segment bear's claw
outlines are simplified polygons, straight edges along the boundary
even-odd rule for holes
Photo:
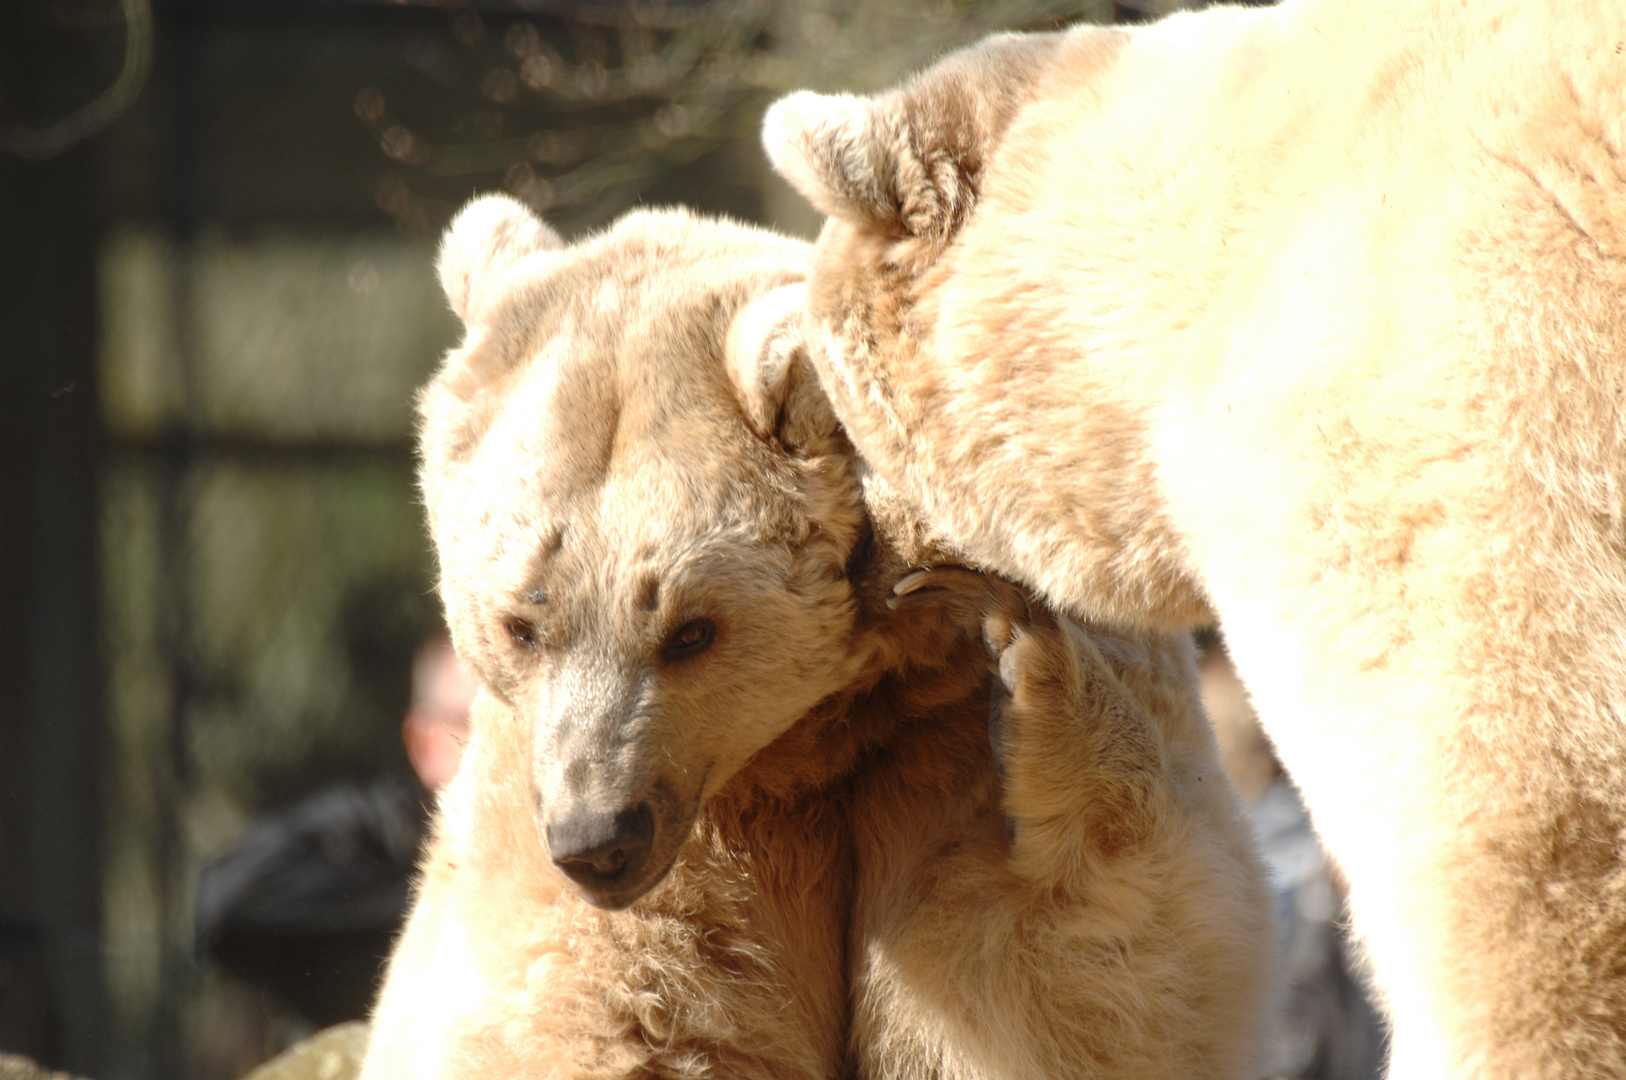
[[[912,571],[901,578],[893,585],[893,596],[888,599],[888,606],[895,610],[933,592],[955,591],[978,597],[986,590],[987,579],[979,572],[958,565],[946,564]]]

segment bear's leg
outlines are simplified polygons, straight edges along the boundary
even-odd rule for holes
[[[853,802],[860,875],[853,939],[855,1057],[866,1077],[979,1078],[1051,1076],[1121,1078],[1254,1077],[1272,948],[1268,901],[1194,697],[1188,654],[1154,641],[1081,630],[1028,603],[1021,591],[965,571],[938,569],[899,584],[900,603],[913,592],[948,588],[979,614],[999,682],[993,718],[984,698],[944,711],[897,748],[883,784],[859,785]],[[1196,760],[1212,791],[1182,787],[1189,762]],[[1001,781],[987,743],[986,721],[993,719],[1004,767]]]
[[[1151,840],[1167,810],[1168,772],[1157,727],[1141,702],[1123,685],[1094,639],[1007,583],[953,567],[943,567],[905,577],[896,588],[901,602],[925,592],[946,589],[963,593],[983,608],[983,641],[998,674],[990,695],[989,734],[1004,785],[1014,868],[1045,887],[1071,888],[1081,884],[1091,862],[1119,855]]]
[[[993,606],[984,621],[984,642],[997,666],[990,721],[1005,781],[1005,807],[1010,820],[1013,868],[1039,885],[1069,890],[1081,887],[1093,863],[1130,852],[1151,840],[1167,813],[1168,775],[1155,725],[1118,679],[1093,639],[1005,585],[992,589]]]

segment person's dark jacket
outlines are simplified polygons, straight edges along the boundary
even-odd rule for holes
[[[325,790],[279,813],[255,821],[238,847],[201,867],[194,895],[195,948],[231,973],[273,993],[320,1027],[367,1016],[386,957],[403,920],[426,816],[425,795],[415,783],[387,780],[364,786],[346,785]]]

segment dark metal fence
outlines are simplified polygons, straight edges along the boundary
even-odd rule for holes
[[[594,226],[633,201],[675,202],[804,230],[814,221],[760,163],[754,127],[768,97],[793,84],[881,85],[953,44],[997,27],[1112,15],[1104,2],[776,2],[391,5],[319,0],[7,0],[0,16],[0,1046],[93,1078],[226,1080],[300,1033],[299,1018],[201,964],[193,953],[189,897],[199,862],[233,842],[249,819],[336,779],[405,772],[398,734],[413,646],[437,619],[431,561],[412,486],[411,396],[456,332],[431,275],[433,232],[473,190],[505,186],[572,230]]]

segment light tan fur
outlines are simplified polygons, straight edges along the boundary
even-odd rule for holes
[[[1262,719],[1352,885],[1351,904],[1394,1021],[1392,1077],[1419,1078],[1626,1077],[1626,230],[1626,5],[1616,0],[1290,0],[1275,9],[1210,9],[1144,27],[993,39],[874,99],[794,94],[769,112],[764,140],[779,169],[829,214],[810,283],[815,367],[859,453],[971,560],[1027,584],[1071,614],[1173,628],[1218,616]]]
[[[1260,872],[1197,700],[1190,643],[1181,636],[1081,628],[1029,606],[1018,591],[964,571],[937,570],[894,598],[893,583],[942,554],[854,458],[806,364],[800,316],[806,245],[677,212],[633,213],[605,233],[566,247],[512,200],[477,200],[449,228],[441,270],[468,334],[421,397],[423,484],[455,644],[484,684],[467,758],[440,805],[417,899],[376,1009],[366,1080],[634,1077],[809,1078],[1249,1077],[1269,988],[1270,918]],[[651,870],[632,883],[572,885],[551,862],[546,830],[584,807],[616,809],[645,799],[656,808]],[[716,624],[709,650],[672,657],[674,630],[704,616]],[[989,749],[990,694],[999,686],[1000,758]]]

